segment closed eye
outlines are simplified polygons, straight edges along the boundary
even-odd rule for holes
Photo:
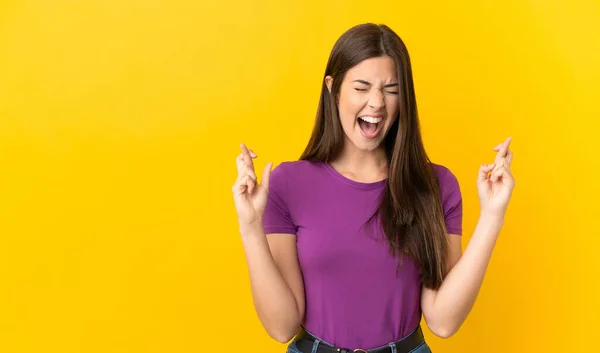
[[[369,90],[367,89],[365,89],[355,88],[355,90],[361,92],[365,92]],[[390,94],[397,94],[400,92],[392,91],[383,91]]]

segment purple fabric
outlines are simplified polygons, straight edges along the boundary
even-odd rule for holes
[[[395,341],[411,333],[421,321],[420,295],[420,270],[412,260],[405,259],[403,268],[396,277],[397,260],[389,254],[387,241],[381,227],[375,224],[366,228],[362,226],[378,207],[378,198],[385,186],[386,180],[373,183],[360,183],[347,178],[325,163],[314,163],[306,161],[283,162],[272,171],[267,204],[264,217],[264,233],[281,233],[296,234],[299,260],[304,279],[306,298],[306,316],[303,324],[306,329],[330,344],[352,349],[358,348],[369,349]],[[441,184],[441,195],[447,228],[450,234],[462,234],[462,197],[457,179],[446,167],[433,164]]]

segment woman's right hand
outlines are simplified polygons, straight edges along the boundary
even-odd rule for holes
[[[262,220],[266,206],[271,168],[273,163],[268,162],[263,171],[261,184],[258,184],[257,178],[254,169],[253,159],[258,156],[250,150],[244,144],[240,144],[242,152],[237,158],[236,161],[238,173],[238,177],[232,189],[233,190],[234,200],[239,222],[240,230],[248,229],[254,227],[262,227]]]

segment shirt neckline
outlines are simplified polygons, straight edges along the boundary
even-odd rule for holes
[[[323,162],[325,169],[334,177],[338,180],[343,182],[346,184],[356,187],[366,189],[370,189],[377,188],[386,184],[388,179],[388,178],[379,181],[373,182],[361,182],[353,180],[345,176],[336,170],[331,166],[329,162]]]

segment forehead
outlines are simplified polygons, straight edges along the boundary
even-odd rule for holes
[[[383,56],[381,57],[377,57],[366,59],[362,61],[347,71],[346,78],[351,81],[357,79],[366,80],[370,82],[385,81],[391,81],[396,79],[397,71],[393,59],[388,56]]]

